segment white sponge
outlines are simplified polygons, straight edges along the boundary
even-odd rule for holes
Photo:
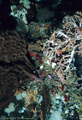
[[[62,120],[62,117],[60,112],[58,111],[54,111],[51,115],[49,120]]]
[[[8,107],[9,108],[5,108],[4,111],[4,112],[9,113],[16,111],[15,110],[15,106],[13,102],[11,102]]]
[[[23,91],[23,92],[16,95],[16,99],[19,100],[21,100],[27,96],[27,92],[25,91]]]

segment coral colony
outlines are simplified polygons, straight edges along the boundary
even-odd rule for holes
[[[43,43],[43,53],[45,57],[46,61],[46,63],[51,65],[52,63],[52,68],[56,68],[56,70],[55,71],[60,78],[63,83],[65,79],[64,80],[64,75],[68,73],[67,72],[71,71],[71,64],[73,64],[75,59],[74,56],[76,53],[76,52],[78,53],[77,49],[80,45],[81,48],[81,46],[82,45],[78,44],[82,42],[82,35],[81,30],[80,30],[82,26],[79,24],[78,26],[76,22],[77,17],[78,19],[78,23],[82,22],[81,21],[81,17],[80,19],[81,16],[77,15],[79,14],[78,12],[76,15],[72,16],[68,16],[64,17],[63,21],[62,22],[62,26],[63,27],[59,28],[53,32],[50,38],[50,39]]]
[[[0,120],[22,120],[20,119],[27,120],[82,120],[82,18],[81,1],[75,2],[74,0],[70,0],[66,2],[65,0],[10,0],[0,0]],[[6,11],[2,13],[1,11],[4,11],[4,7]]]

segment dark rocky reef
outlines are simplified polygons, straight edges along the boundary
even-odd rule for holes
[[[27,53],[26,44],[24,39],[15,31],[10,31],[6,30],[8,31],[1,31],[0,34],[0,108],[9,103],[18,87],[24,84],[24,83],[30,81],[28,80],[32,80],[37,77],[35,76],[37,75],[33,74],[33,71],[36,71],[34,66],[32,64],[28,58]]]

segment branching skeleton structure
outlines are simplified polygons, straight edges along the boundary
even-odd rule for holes
[[[62,28],[55,30],[52,34],[49,40],[46,41],[43,45],[43,53],[46,59],[47,60],[48,60],[50,64],[53,62],[58,66],[55,71],[59,77],[63,81],[65,80],[65,76],[70,69],[71,69],[70,66],[73,62],[74,60],[74,56],[77,51],[78,46],[79,48],[78,53],[82,53],[79,51],[82,51],[82,45],[81,47],[82,43],[82,13],[77,12],[74,16],[68,16],[64,17],[63,21],[62,22]],[[61,78],[61,73],[64,76],[62,77]]]

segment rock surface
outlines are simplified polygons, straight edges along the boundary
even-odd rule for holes
[[[27,53],[25,41],[23,38],[21,38],[19,34],[15,31],[2,31],[4,32],[0,32],[0,107],[3,106],[9,102],[12,98],[16,90],[19,86],[25,82],[29,81],[30,78],[30,80],[32,79],[36,76],[32,74],[34,73],[32,72],[36,69],[35,68],[27,57]]]

